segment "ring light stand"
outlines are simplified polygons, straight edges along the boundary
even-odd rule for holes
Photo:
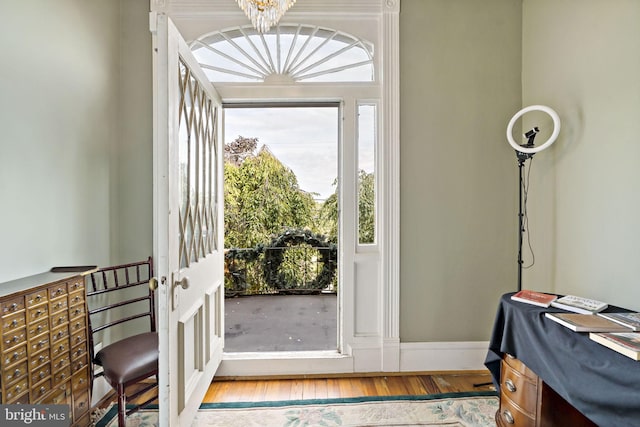
[[[519,211],[518,216],[519,220],[518,231],[519,229],[518,250],[518,291],[522,290],[522,267],[523,263],[522,256],[522,251],[524,227],[523,199],[524,167],[526,160],[532,158],[534,154],[547,148],[553,144],[559,135],[560,129],[560,120],[558,114],[552,109],[548,107],[540,105],[534,105],[524,108],[517,112],[512,118],[508,124],[506,133],[509,144],[515,149],[518,163],[519,173]],[[517,144],[513,137],[513,126],[518,119],[525,114],[532,111],[540,111],[548,114],[553,119],[553,131],[550,137],[542,144],[536,147],[534,141],[539,129],[536,125],[523,136],[528,139],[526,143],[522,145]]]

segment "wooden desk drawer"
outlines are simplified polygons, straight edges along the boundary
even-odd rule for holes
[[[537,382],[517,371],[507,364],[503,362],[501,373],[501,394],[506,397],[523,411],[532,416],[536,413],[538,396],[537,389]]]
[[[535,417],[530,416],[524,413],[517,407],[513,405],[511,401],[502,397],[501,396],[500,407],[498,417],[503,426],[528,427],[536,427]]]
[[[34,307],[28,310],[27,317],[29,323],[37,321],[41,319],[47,318],[49,314],[49,309],[48,305],[42,305]]]
[[[525,376],[530,378],[537,381],[537,375],[522,362],[518,359],[508,354],[504,355],[503,360],[509,367]]]

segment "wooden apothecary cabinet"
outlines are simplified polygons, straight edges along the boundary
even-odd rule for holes
[[[68,404],[72,427],[84,427],[90,424],[91,389],[84,275],[93,270],[89,268],[65,272],[48,272],[0,284],[0,335],[2,339],[0,346],[0,382],[1,402],[8,404]]]

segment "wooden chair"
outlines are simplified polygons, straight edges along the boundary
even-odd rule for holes
[[[131,401],[139,397],[157,387],[158,361],[158,337],[156,329],[154,292],[149,286],[149,282],[153,275],[152,257],[144,261],[102,268],[89,275],[87,289],[90,347],[93,371],[92,384],[94,379],[103,376],[117,394],[118,404],[118,425],[122,427],[126,425],[126,417],[157,398],[157,393],[143,396],[147,399],[132,405]],[[127,395],[127,388],[139,383],[143,385],[133,388],[131,394]],[[95,355],[94,346],[100,343],[104,345]],[[153,382],[144,381],[153,377]],[[127,410],[127,400],[130,404]]]

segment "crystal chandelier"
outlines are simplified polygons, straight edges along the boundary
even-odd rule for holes
[[[285,12],[294,4],[296,0],[236,0],[240,7],[251,21],[256,30],[262,33],[268,32],[271,26],[276,25]]]

